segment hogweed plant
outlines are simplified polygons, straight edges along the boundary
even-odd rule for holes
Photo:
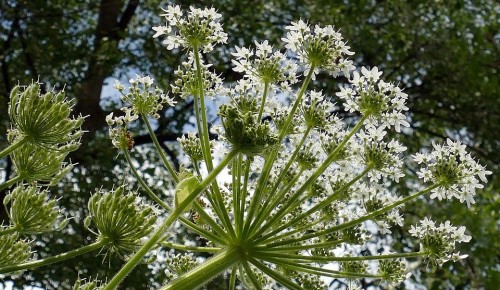
[[[357,279],[366,278],[397,285],[409,277],[406,259],[420,259],[437,265],[467,257],[454,252],[455,244],[470,241],[463,227],[456,227],[447,222],[439,225],[427,218],[411,228],[410,233],[420,245],[419,251],[399,253],[388,251],[371,256],[359,255],[360,250],[372,239],[369,233],[375,230],[390,235],[392,225],[402,225],[405,205],[427,194],[440,200],[456,198],[462,202],[474,203],[475,190],[482,187],[489,172],[469,155],[462,144],[449,140],[443,145],[433,144],[433,150],[412,155],[415,163],[421,166],[417,174],[422,180],[420,190],[406,196],[399,196],[389,187],[403,178],[403,155],[406,148],[396,140],[387,138],[387,131],[409,126],[405,116],[407,95],[394,84],[383,81],[377,67],[356,69],[349,57],[352,53],[340,33],[331,26],[311,25],[301,20],[291,23],[283,40],[286,49],[274,48],[266,41],[255,43],[255,47],[237,47],[232,51],[234,70],[244,75],[238,82],[227,85],[201,57],[228,39],[220,23],[221,16],[213,9],[192,8],[187,12],[181,11],[178,5],[164,8],[165,24],[152,28],[168,50],[181,50],[187,54],[185,60],[175,72],[177,79],[171,86],[171,96],[154,85],[154,80],[148,76],[136,76],[127,87],[116,80],[115,87],[129,106],[122,108],[123,116],[107,116],[112,143],[128,162],[146,197],[141,197],[126,184],[110,190],[99,190],[90,197],[85,225],[96,236],[95,242],[72,251],[39,260],[32,260],[27,234],[42,234],[65,226],[64,213],[44,186],[55,185],[72,166],[64,164],[65,156],[78,147],[83,117],[71,117],[72,104],[60,93],[40,94],[40,85],[36,83],[12,90],[9,111],[12,127],[8,135],[9,146],[0,152],[1,158],[9,154],[16,169],[16,175],[0,186],[11,189],[4,201],[11,222],[0,227],[0,275],[58,262],[91,251],[114,254],[124,259],[124,265],[118,273],[102,282],[78,280],[73,289],[114,289],[145,257],[160,248],[185,254],[169,255],[164,269],[170,281],[160,289],[198,289],[222,273],[229,275],[229,289],[328,289],[324,277],[344,279],[355,289]],[[178,141],[189,161],[178,172],[171,164],[154,134],[150,121],[158,116],[163,106],[175,106],[174,95],[180,97],[179,102],[193,98],[197,130],[181,137]],[[130,151],[134,150],[133,132],[129,128],[139,119],[144,122],[175,187],[174,191],[159,194],[149,187],[135,167]],[[313,80],[319,72],[329,73],[332,78],[343,76],[350,81],[333,97],[313,89]],[[175,221],[208,242],[204,247],[175,243]],[[207,97],[217,99],[223,96],[229,99],[217,109],[221,123],[211,129],[207,119]],[[334,114],[335,102],[342,103],[346,111],[358,117],[357,123],[350,127]],[[195,252],[205,252],[214,256],[201,263],[193,257]],[[218,141],[211,139],[212,134],[218,134]]]

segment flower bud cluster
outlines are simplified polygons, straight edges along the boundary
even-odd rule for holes
[[[426,253],[431,262],[435,262],[440,265],[450,260],[459,260],[467,257],[469,255],[461,255],[458,253],[453,253],[456,243],[468,242],[471,240],[471,236],[465,235],[466,228],[463,226],[458,228],[451,225],[450,220],[437,226],[435,222],[425,217],[420,223],[420,226],[411,226],[409,233],[418,238],[419,238],[421,245],[421,251]]]
[[[366,166],[370,166],[375,170],[370,172],[369,175],[373,181],[379,180],[383,177],[389,178],[397,182],[404,175],[402,171],[403,162],[400,156],[406,149],[406,147],[402,146],[398,141],[393,139],[387,143],[383,139],[387,132],[381,127],[367,126],[366,131],[362,129],[357,135],[358,139],[358,143],[353,143],[351,148],[354,152],[358,152],[362,161]]]
[[[334,104],[329,101],[321,92],[314,91],[310,91],[304,98],[300,109],[301,113],[305,126],[312,128],[321,129],[326,129],[331,123],[336,123],[335,120],[332,122],[332,112],[334,109]]]
[[[315,290],[320,290],[327,289],[328,287],[325,282],[321,280],[318,276],[305,273],[298,273],[295,279],[300,286],[304,289]]]
[[[184,255],[179,254],[173,255],[174,254],[169,254],[166,259],[165,264],[167,265],[167,269],[164,270],[168,280],[172,280],[194,268],[198,264],[192,254],[182,254]]]
[[[180,144],[185,154],[189,156],[192,160],[195,163],[199,161],[203,160],[203,154],[200,140],[195,134],[190,132],[190,133],[179,138],[177,138],[177,140]]]
[[[393,259],[383,259],[385,260],[380,260],[378,264],[379,268],[379,274],[382,275],[384,280],[391,283],[398,284],[409,278],[411,275],[411,273],[407,273],[407,269],[406,264],[403,260]]]
[[[199,88],[200,86],[197,75],[197,69],[195,60],[193,54],[190,53],[187,60],[173,73],[178,77],[172,85],[171,83],[172,92],[180,95],[181,98],[185,99],[191,96],[199,96],[200,94]],[[214,98],[216,94],[221,94],[225,93],[222,81],[219,76],[209,71],[210,64],[206,65],[200,59],[200,67],[202,78],[202,85],[204,89],[204,95],[209,97]]]
[[[418,153],[413,156],[414,161],[423,166],[417,174],[423,181],[441,185],[432,191],[431,198],[438,198],[439,200],[457,198],[461,203],[465,202],[469,205],[475,203],[474,198],[476,189],[483,187],[479,179],[484,183],[488,182],[485,176],[493,173],[487,170],[470,156],[465,149],[466,146],[457,141],[456,143],[447,138],[447,145],[442,145],[433,143],[433,151],[429,153]]]
[[[249,156],[253,156],[261,153],[267,148],[278,143],[278,136],[272,132],[271,128],[268,122],[261,123],[255,120],[252,112],[242,112],[234,105],[221,105],[219,109],[219,115],[221,116],[224,129],[224,136],[234,149]]]
[[[189,48],[202,48],[204,52],[211,52],[215,43],[226,43],[227,39],[227,35],[223,30],[219,20],[221,16],[214,8],[206,9],[198,9],[190,6],[190,11],[185,14],[178,5],[169,5],[166,9],[162,9],[165,13],[160,15],[165,17],[166,21],[166,25],[162,26],[152,27],[155,32],[154,38],[167,34],[167,36],[163,43],[169,51],[178,47]]]
[[[369,191],[368,197],[364,198],[363,204],[366,211],[368,213],[374,212],[381,209],[386,206],[390,205],[398,201],[400,199],[389,193],[386,193],[381,190],[377,192],[376,187],[373,187],[367,190]],[[391,232],[390,228],[392,224],[396,224],[403,227],[403,217],[399,212],[399,208],[397,207],[389,211],[374,218],[374,221],[377,225],[381,234],[390,234]]]

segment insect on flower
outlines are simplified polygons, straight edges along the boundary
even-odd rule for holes
[[[133,149],[134,143],[133,137],[131,136],[130,131],[127,131],[126,134],[127,146],[128,151],[131,151]]]

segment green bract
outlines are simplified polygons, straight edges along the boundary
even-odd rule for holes
[[[187,198],[194,190],[199,184],[199,181],[197,177],[189,174],[186,177],[181,180],[180,181],[177,185],[175,189],[175,207],[178,207],[180,203],[187,199]],[[190,204],[182,211],[186,212],[190,210],[191,206],[191,204]]]

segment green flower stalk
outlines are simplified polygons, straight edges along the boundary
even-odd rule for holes
[[[18,240],[18,234],[9,234],[7,235],[0,235],[0,268],[3,267],[14,265],[25,262],[29,259],[31,255],[30,246],[28,242],[24,240]]]
[[[132,192],[126,192],[125,188],[120,187],[110,192],[96,192],[90,199],[88,204],[89,214],[85,221],[85,225],[88,227],[92,221],[97,229],[97,242],[103,240],[107,241],[107,246],[110,251],[122,256],[135,251],[142,245],[143,240],[151,232],[156,221],[156,216],[153,208],[140,201],[138,196]]]
[[[4,200],[4,205],[10,206],[9,215],[11,225],[10,227],[15,229],[18,233],[27,234],[40,234],[46,232],[52,231],[56,229],[60,229],[67,224],[67,219],[57,224],[60,219],[61,211],[57,205],[57,201],[48,198],[48,191],[37,188],[38,187],[19,185],[7,195]]]

